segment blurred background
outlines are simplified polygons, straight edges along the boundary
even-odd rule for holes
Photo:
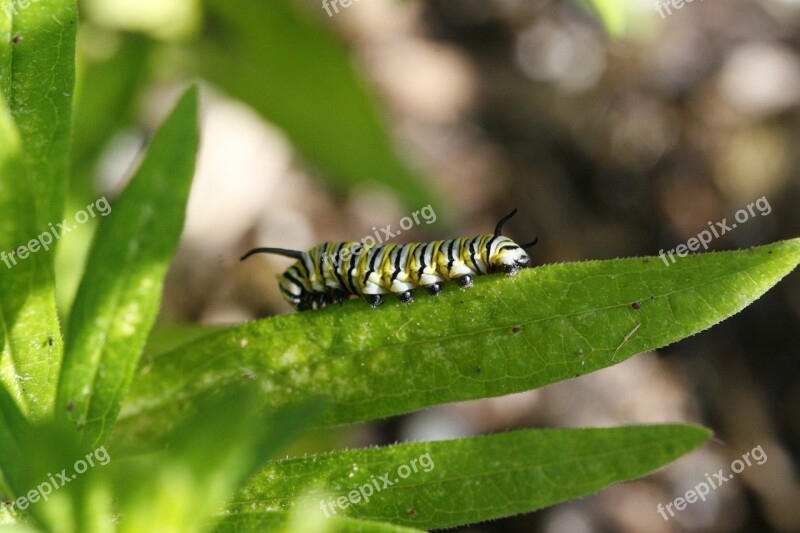
[[[279,295],[275,278],[291,261],[265,255],[240,264],[237,256],[254,245],[306,249],[326,240],[359,239],[428,205],[438,216],[403,233],[400,242],[485,233],[510,209],[520,209],[505,231],[516,240],[540,236],[533,254],[535,264],[656,254],[673,248],[760,198],[770,206],[711,243],[713,250],[740,248],[800,236],[800,3],[796,0],[701,0],[681,2],[642,0],[355,0],[349,5],[311,0],[82,0],[71,210],[76,211],[103,195],[113,202],[133,170],[144,146],[187,82],[201,80],[203,107],[202,146],[181,247],[168,277],[164,305],[148,349],[151,355],[212,328],[291,311]],[[716,440],[648,478],[611,488],[595,496],[534,513],[462,529],[471,532],[544,531],[800,531],[800,364],[797,335],[800,325],[800,277],[795,273],[738,315],[700,335],[596,373],[528,393],[439,407],[375,424],[331,430],[307,446],[322,449],[466,436],[526,427],[605,426],[686,420],[714,428]],[[658,503],[666,504],[759,444],[769,460],[752,467],[667,522],[655,511]],[[93,229],[89,223],[63,239],[58,258],[61,309],[73,299]]]

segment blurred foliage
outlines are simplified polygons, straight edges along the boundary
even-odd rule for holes
[[[276,0],[266,3],[260,0],[242,0],[233,3],[223,0],[210,0],[206,3],[208,10],[209,28],[199,48],[197,60],[200,74],[233,96],[251,105],[266,118],[283,129],[301,152],[321,168],[332,183],[344,187],[368,183],[379,183],[390,187],[409,208],[430,203],[431,196],[415,174],[395,155],[375,104],[363,82],[357,75],[343,44],[321,25],[299,9],[292,0]]]
[[[585,0],[586,3],[596,11],[610,35],[619,36],[624,33],[626,26],[626,17],[625,0]]]

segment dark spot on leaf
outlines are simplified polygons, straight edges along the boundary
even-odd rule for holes
[[[74,411],[75,407],[75,405],[73,402],[69,402],[67,406],[67,411],[71,412]]]
[[[415,517],[417,513],[415,509],[409,509],[407,512],[410,517]]]
[[[50,346],[54,346],[54,337],[50,336],[48,340],[49,347]]]
[[[243,379],[251,380],[251,381],[256,379],[256,375],[253,373],[248,373],[243,376],[245,378]]]
[[[12,41],[15,44],[17,44],[22,40],[22,36],[18,34],[13,36]]]
[[[639,303],[635,302],[631,304],[631,307],[635,310],[639,310],[641,307]]]
[[[644,263],[648,263],[649,261],[649,259],[644,259],[643,261]]]
[[[481,367],[476,367],[476,371],[477,373],[481,373],[482,371]]]
[[[511,328],[512,333],[518,333],[523,329],[519,326],[515,326]]]
[[[76,425],[77,430],[83,430],[85,428],[85,424],[81,422]]]

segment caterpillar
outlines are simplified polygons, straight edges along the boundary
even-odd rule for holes
[[[323,243],[306,252],[277,248],[253,248],[241,257],[240,262],[257,253],[274,254],[296,259],[295,263],[279,277],[279,288],[286,301],[298,311],[320,308],[334,302],[341,304],[351,296],[363,296],[372,307],[379,307],[384,301],[383,295],[389,292],[396,294],[404,304],[413,301],[412,290],[421,287],[434,297],[440,293],[444,282],[453,280],[462,288],[472,287],[474,276],[500,272],[513,277],[521,269],[530,266],[531,260],[525,250],[535,245],[538,238],[527,244],[519,245],[509,238],[501,235],[504,224],[517,213],[516,208],[497,223],[494,233],[450,240],[442,240],[425,243],[390,244],[366,246],[357,241]]]

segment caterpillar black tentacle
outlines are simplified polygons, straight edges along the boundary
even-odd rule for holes
[[[412,290],[421,287],[434,297],[441,292],[443,282],[454,280],[462,288],[472,287],[474,276],[500,272],[513,277],[521,269],[530,266],[531,260],[525,250],[535,245],[539,238],[521,246],[501,234],[504,224],[517,213],[516,209],[499,221],[493,234],[424,243],[392,244],[365,246],[359,241],[324,243],[306,252],[276,248],[254,248],[241,257],[242,261],[257,253],[276,254],[295,259],[295,264],[279,277],[279,288],[285,299],[298,311],[323,307],[334,302],[341,304],[352,295],[363,296],[372,308],[383,304],[385,293],[395,293],[403,303],[410,303],[414,300]]]

